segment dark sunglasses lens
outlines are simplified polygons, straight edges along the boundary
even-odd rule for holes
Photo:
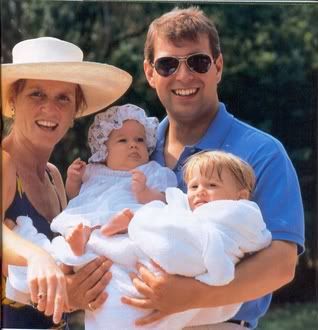
[[[154,65],[157,72],[161,75],[165,77],[169,76],[172,74],[177,70],[179,63],[178,59],[171,57],[163,57],[156,60]]]
[[[204,73],[208,72],[211,66],[211,59],[208,55],[202,54],[196,54],[191,56],[187,59],[187,63],[190,69],[193,71],[200,73]]]

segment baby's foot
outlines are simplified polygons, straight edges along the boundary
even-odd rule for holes
[[[134,215],[133,213],[130,209],[126,208],[124,209],[113,216],[109,223],[101,227],[101,231],[103,235],[108,236],[121,233],[126,233],[129,224]]]
[[[85,226],[81,223],[78,225],[67,235],[66,240],[69,244],[73,252],[76,256],[80,256],[84,254],[87,241],[88,241],[91,233],[91,229],[87,226]]]

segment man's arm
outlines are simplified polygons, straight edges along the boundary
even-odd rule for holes
[[[133,283],[139,292],[145,296],[145,298],[137,298],[123,297],[122,302],[136,307],[154,309],[152,313],[136,321],[138,325],[148,324],[160,319],[165,316],[174,313],[194,308],[214,307],[238,303],[255,299],[272,292],[291,281],[294,276],[297,259],[297,248],[295,244],[284,241],[273,241],[269,247],[245,259],[237,265],[236,270],[235,279],[227,285],[223,286],[210,286],[193,279],[176,275],[170,275],[164,272],[162,276],[155,276],[142,265],[138,265],[139,276],[141,280],[134,274],[132,276]]]

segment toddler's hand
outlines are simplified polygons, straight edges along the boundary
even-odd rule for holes
[[[130,172],[132,175],[132,181],[131,185],[132,191],[135,195],[137,195],[142,192],[147,188],[146,183],[147,179],[144,173],[139,170],[135,169],[130,171]]]
[[[73,161],[73,163],[68,167],[67,174],[67,179],[70,181],[77,182],[81,182],[86,168],[86,163],[79,158],[78,158]]]

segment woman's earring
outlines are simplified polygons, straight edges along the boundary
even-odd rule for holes
[[[14,121],[15,119],[15,107],[13,103],[11,105],[11,116]]]
[[[74,127],[74,118],[73,118],[70,125],[70,128]]]

